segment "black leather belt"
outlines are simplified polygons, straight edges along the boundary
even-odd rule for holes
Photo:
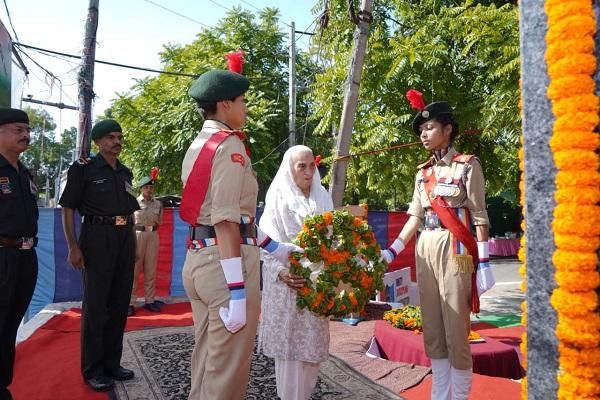
[[[214,226],[201,225],[199,226],[190,226],[189,230],[189,234],[190,240],[199,240],[211,238],[216,238],[216,234]],[[255,224],[239,224],[240,236],[246,238],[257,238],[257,230]]]
[[[157,227],[151,226],[139,225],[135,225],[134,229],[137,231],[146,231],[150,232],[158,230],[157,229]]]
[[[100,216],[86,215],[82,217],[82,222],[85,223],[99,225],[113,225],[118,226],[133,225],[133,218],[131,215],[127,216]]]
[[[26,250],[30,249],[36,246],[38,242],[38,237],[21,237],[17,238],[11,237],[0,236],[0,247],[11,248],[16,248]]]

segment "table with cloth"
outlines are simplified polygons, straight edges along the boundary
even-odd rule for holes
[[[520,247],[520,239],[504,238],[491,238],[489,241],[489,256],[516,256]]]
[[[380,320],[375,323],[375,338],[382,356],[389,360],[393,361],[431,367],[430,360],[425,353],[423,335],[414,332],[393,327],[388,321]],[[516,379],[522,378],[525,374],[520,364],[518,355],[515,348],[485,335],[480,335],[486,340],[482,343],[474,343],[470,344],[473,361],[473,372],[478,374]]]

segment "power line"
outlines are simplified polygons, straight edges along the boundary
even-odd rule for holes
[[[213,0],[208,0],[212,3],[226,10],[230,11],[234,11],[234,10],[227,7]]]
[[[189,77],[196,78],[200,75],[194,74],[190,74],[160,70],[143,67],[134,66],[125,64],[111,62],[109,61],[104,61],[96,59],[95,62],[97,63],[109,65],[119,67],[145,71],[163,74]],[[81,56],[77,55],[69,54],[47,49],[45,49],[16,42],[12,44],[22,47],[28,48],[43,53],[54,54],[66,57],[81,59]]]
[[[12,21],[8,6],[7,7],[7,2],[8,1],[4,0],[4,4],[7,15],[9,22],[9,23],[17,41],[19,40],[15,29]]]
[[[142,0],[144,1],[155,6],[160,8],[164,10],[179,16],[185,19],[198,24],[202,26],[207,28],[212,29],[212,27],[202,22],[189,17],[174,10],[168,8],[160,4],[154,2],[150,0]]]
[[[96,58],[95,62],[112,66],[137,70],[169,75],[197,78],[199,75],[160,70],[150,68],[134,66],[130,65],[99,60]],[[30,49],[40,52],[42,54],[49,55],[54,54],[66,57],[81,59],[81,56],[56,51],[37,47],[16,42],[13,42],[13,45]],[[281,76],[261,76],[257,77],[246,77],[251,80],[272,79],[279,79]],[[51,75],[55,77],[54,74]]]
[[[261,163],[266,159],[272,154],[280,148],[284,143],[288,142],[289,138],[286,136],[287,137],[270,152],[268,154],[258,161],[253,163],[252,164],[253,167]]]
[[[259,11],[261,11],[261,9],[255,6],[247,1],[243,0],[239,0],[242,2]]]

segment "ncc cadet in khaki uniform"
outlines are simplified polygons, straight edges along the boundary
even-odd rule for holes
[[[128,315],[130,316],[134,314],[134,308],[136,300],[136,293],[139,275],[142,270],[144,274],[144,293],[145,301],[144,308],[152,312],[160,312],[160,307],[155,301],[155,279],[157,266],[159,247],[159,236],[157,230],[162,223],[162,203],[154,198],[154,189],[155,177],[145,177],[140,181],[141,195],[137,198],[140,208],[135,214],[135,225],[137,250],[137,260],[135,264],[133,285]]]
[[[33,183],[31,174],[19,160],[19,155],[28,148],[30,140],[30,131],[28,115],[21,110],[9,108],[0,108],[0,400],[11,400],[12,396],[8,389],[13,379],[13,367],[15,356],[15,343],[18,328],[31,300],[36,283],[38,266],[35,248],[36,243],[38,212],[36,187]]]
[[[432,400],[449,399],[452,386],[452,399],[467,399],[471,387],[472,360],[468,338],[470,330],[470,312],[479,312],[478,292],[474,284],[474,262],[479,254],[479,269],[489,271],[487,243],[489,224],[485,201],[484,179],[481,166],[477,158],[460,154],[451,146],[458,132],[458,125],[453,116],[452,108],[445,102],[437,102],[428,105],[417,114],[412,125],[414,132],[419,135],[425,149],[433,151],[432,157],[418,167],[413,198],[408,211],[410,218],[390,248],[383,251],[382,256],[389,262],[400,252],[422,223],[422,231],[418,239],[416,249],[416,261],[426,353],[431,360],[433,373]],[[473,226],[476,232],[477,244],[472,233]]]
[[[195,346],[192,356],[190,400],[224,400],[241,399],[245,397],[260,308],[259,277],[259,249],[257,244],[279,259],[286,259],[289,252],[298,248],[290,244],[275,242],[260,232],[254,223],[258,186],[244,143],[245,134],[236,130],[244,127],[247,111],[243,95],[249,87],[249,81],[239,73],[225,70],[212,70],[201,75],[190,88],[189,93],[195,100],[205,121],[201,131],[187,151],[182,166],[182,177],[184,188],[180,210],[181,218],[190,224],[188,250],[182,274],[184,286],[192,306],[195,331]]]
[[[116,121],[109,119],[96,123],[91,132],[91,138],[98,147],[100,153],[94,157],[80,159],[69,167],[66,186],[59,203],[63,208],[63,227],[67,241],[69,262],[77,269],[83,269],[83,293],[81,341],[81,368],[84,381],[96,391],[109,391],[114,385],[114,380],[127,380],[133,378],[134,372],[121,367],[122,342],[132,288],[135,257],[135,237],[133,229],[133,214],[139,207],[132,184],[132,172],[116,158],[121,152],[123,136],[121,127]],[[75,235],[74,213],[76,209],[82,217],[81,231],[78,241]]]

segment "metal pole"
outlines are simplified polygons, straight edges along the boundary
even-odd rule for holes
[[[90,134],[92,123],[92,102],[94,94],[93,90],[94,72],[94,66],[96,43],[96,35],[98,23],[98,8],[99,0],[89,0],[88,17],[86,22],[84,44],[81,68],[78,75],[79,91],[79,122],[77,142],[77,151],[78,157],[84,157],[90,154]]]
[[[296,93],[295,60],[296,56],[295,39],[295,22],[291,22],[290,26],[289,37],[289,112],[289,136],[288,143],[290,148],[296,144],[295,132],[296,128],[295,124],[296,122]]]
[[[344,101],[340,125],[340,132],[335,154],[336,158],[341,156],[345,156],[349,154],[351,142],[353,125],[355,120],[362,70],[368,37],[368,27],[372,17],[371,13],[372,5],[372,0],[363,0],[359,14],[359,22],[354,37],[353,55],[351,61],[349,75],[346,84]],[[338,207],[342,205],[347,174],[347,165],[348,159],[338,160],[334,159],[332,170],[332,177],[330,191],[332,195],[334,206]]]

